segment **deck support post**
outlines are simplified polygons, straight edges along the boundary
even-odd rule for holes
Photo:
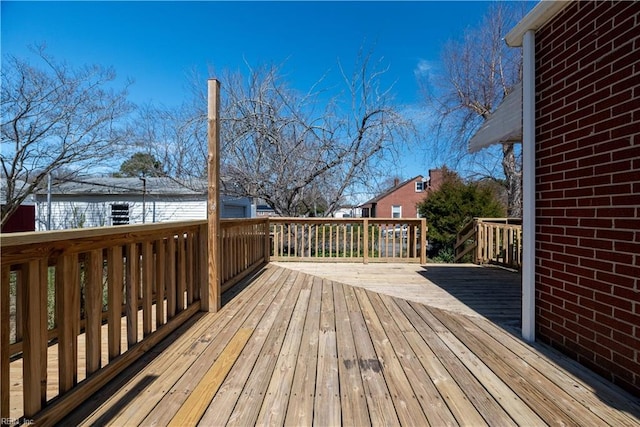
[[[221,306],[221,255],[220,222],[220,136],[219,110],[220,92],[220,82],[215,79],[208,79],[208,155],[207,159],[208,179],[208,200],[207,207],[208,229],[208,281],[202,286],[201,307],[202,311],[217,312]]]

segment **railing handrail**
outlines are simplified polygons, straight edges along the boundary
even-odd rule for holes
[[[220,287],[212,291],[207,279],[207,220],[180,221],[66,230],[2,234],[0,241],[2,276],[0,291],[0,321],[3,325],[0,342],[0,414],[2,418],[27,416],[45,424],[56,421],[96,389],[139,357],[148,349],[201,309],[201,298],[203,293],[228,288],[259,266],[268,261],[268,218],[224,219],[220,221],[220,237],[234,253],[225,254],[221,268]],[[46,379],[46,372],[40,370],[48,351],[58,351],[60,363],[59,390],[55,405],[50,405],[40,386]],[[8,381],[12,357],[20,358],[24,371],[19,399],[24,402],[23,413],[9,413],[9,390],[16,381]],[[85,334],[87,342],[86,360],[74,343],[80,334]],[[87,363],[85,380],[77,382],[78,371],[83,372],[82,359]],[[108,348],[108,362],[101,367],[101,361],[106,355],[100,355],[101,348]],[[55,291],[55,305],[47,299],[47,292]],[[55,315],[55,324],[47,323],[52,310]],[[120,343],[126,336],[126,346],[121,348]],[[57,342],[57,350],[47,350]],[[126,321],[126,332],[120,329]]]
[[[338,223],[342,222],[349,223],[362,223],[365,219],[370,223],[386,224],[395,223],[414,223],[418,224],[422,222],[424,218],[401,218],[357,217],[344,218],[326,217],[269,217],[269,221],[274,223],[281,222],[301,222],[320,223],[333,222]]]
[[[0,247],[7,248],[20,245],[31,245],[64,241],[73,241],[91,238],[119,235],[141,236],[150,235],[162,230],[174,228],[195,227],[207,224],[206,220],[191,220],[187,221],[171,221],[155,223],[123,225],[115,226],[95,227],[76,229],[4,233],[0,234]]]
[[[469,222],[473,222],[496,223],[505,224],[522,225],[522,218],[514,217],[503,217],[499,218],[481,217],[475,217]]]

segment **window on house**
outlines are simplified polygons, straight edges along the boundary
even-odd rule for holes
[[[418,181],[420,182],[415,182],[415,192],[421,192],[426,190],[426,183],[422,181]]]
[[[129,224],[130,219],[129,218],[129,204],[111,204],[111,213],[112,225],[124,225]]]
[[[401,206],[396,205],[392,206],[392,218],[401,218],[402,216],[402,206]]]

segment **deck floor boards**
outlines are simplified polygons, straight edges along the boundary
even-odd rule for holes
[[[269,266],[216,314],[203,314],[158,347],[160,351],[145,357],[64,420],[64,425],[166,425],[187,419],[175,417],[181,410],[204,425],[545,425],[640,425],[640,401],[542,344],[522,342],[513,332],[515,307],[492,308],[489,302],[462,290],[462,285],[451,285],[449,292],[413,267],[388,266],[383,280],[379,276],[384,267],[329,266],[325,273],[283,264]],[[433,279],[443,284],[445,274],[441,272]],[[490,280],[490,271],[481,271],[483,280]],[[428,295],[431,286],[435,299]]]

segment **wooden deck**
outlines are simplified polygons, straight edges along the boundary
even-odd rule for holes
[[[400,265],[325,265],[325,274],[314,265],[270,264],[216,314],[201,314],[182,327],[63,421],[64,425],[268,425],[528,425],[640,425],[640,401],[543,345],[528,345],[509,332],[515,309],[494,308],[459,285],[445,287],[443,277],[453,278],[455,270],[411,266],[413,273]],[[489,271],[474,268],[472,276],[490,279]],[[487,319],[492,316],[505,320],[506,329]],[[484,295],[506,306],[497,295]],[[303,272],[305,268],[317,268],[313,275]]]

